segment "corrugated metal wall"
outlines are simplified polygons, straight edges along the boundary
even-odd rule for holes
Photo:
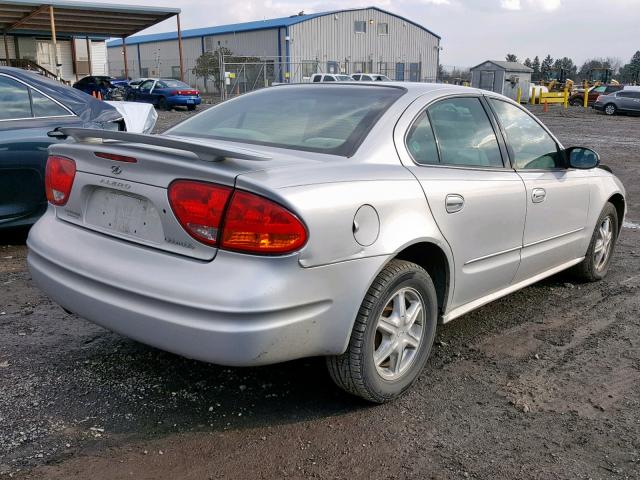
[[[290,53],[293,62],[313,60],[317,59],[326,66],[327,62],[349,63],[348,73],[354,73],[353,63],[364,62],[371,65],[374,73],[379,71],[378,66],[380,62],[388,64],[388,75],[393,78],[395,74],[395,65],[404,63],[405,80],[410,80],[410,63],[421,63],[419,81],[435,81],[437,66],[439,38],[403,19],[375,9],[362,10],[346,11],[319,17],[289,27],[290,45]],[[354,24],[357,20],[366,22],[366,33],[356,33]],[[388,35],[378,34],[379,23],[386,23],[388,27]]]
[[[284,65],[276,67],[278,80],[284,80],[285,65],[288,47],[291,81],[302,81],[303,69],[300,65],[304,62],[318,62],[318,71],[327,71],[327,62],[338,62],[346,73],[361,71],[381,72],[400,80],[435,81],[437,69],[439,40],[435,35],[399,17],[374,9],[363,9],[336,13],[307,20],[288,28],[289,41],[284,40],[288,30],[284,27],[279,28],[183,39],[183,48],[186,82],[203,89],[203,82],[192,74],[192,69],[203,50],[215,50],[222,45],[238,56],[254,56],[277,61],[277,56],[281,56]],[[176,40],[131,45],[127,46],[129,73],[130,77],[145,76],[176,77],[179,69],[178,45]],[[108,48],[109,73],[114,76],[122,76],[124,70],[122,46]],[[366,21],[366,33],[355,33],[354,21]],[[378,25],[387,23],[388,33],[378,34]],[[138,47],[140,51],[141,66],[138,62]]]

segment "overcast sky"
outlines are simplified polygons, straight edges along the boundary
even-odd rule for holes
[[[547,53],[554,57],[569,56],[579,65],[587,58],[612,56],[621,58],[623,64],[629,61],[634,52],[640,49],[640,0],[377,0],[122,0],[107,2],[162,6],[181,7],[183,29],[218,25],[293,15],[303,10],[306,14],[337,9],[376,6],[409,18],[442,36],[441,64],[455,66],[473,66],[487,59],[504,59],[505,53],[515,53],[520,60],[537,55],[542,59]],[[152,32],[175,30],[175,20],[169,20],[147,31]]]

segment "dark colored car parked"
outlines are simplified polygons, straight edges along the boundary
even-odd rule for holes
[[[108,76],[88,76],[81,79],[74,84],[73,87],[82,91],[90,95],[92,95],[99,92],[103,98],[108,97],[110,93],[114,88],[121,87],[128,87],[128,82],[123,79],[118,79]]]
[[[589,90],[588,97],[588,106],[592,106],[600,95],[608,95],[614,93],[623,89],[623,85],[615,84],[610,84],[608,85],[602,85],[594,87]],[[578,92],[570,96],[569,101],[570,105],[577,106],[584,106],[584,92]]]
[[[197,106],[201,103],[201,98],[198,91],[185,83],[174,79],[148,79],[139,85],[138,89],[130,89],[127,95],[127,100],[147,103],[151,103],[160,109],[165,110],[169,110],[176,106],[186,106],[188,110],[195,110]]]
[[[14,68],[0,67],[0,229],[33,224],[46,209],[47,202],[45,197],[44,176],[48,145],[61,140],[49,137],[47,133],[58,127],[84,127],[117,130],[125,129],[122,116],[115,108],[80,91],[44,77],[36,73]]]

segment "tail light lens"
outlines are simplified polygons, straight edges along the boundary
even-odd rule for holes
[[[168,191],[170,205],[180,224],[192,237],[201,242],[213,246],[218,246],[219,233],[224,211],[232,189],[228,187],[194,181],[178,180],[171,184]]]
[[[302,247],[307,242],[307,233],[304,225],[295,215],[279,204],[260,196],[248,192],[236,191],[229,187],[189,180],[177,180],[170,185],[168,193],[170,205],[180,224],[195,239],[206,244],[230,250],[259,254],[283,254],[292,252]]]
[[[74,160],[65,157],[57,156],[49,156],[45,170],[45,188],[47,200],[52,204],[58,206],[62,206],[66,204],[70,195],[76,172],[76,166]]]
[[[292,252],[300,248],[306,243],[307,237],[306,229],[302,223],[296,216],[280,205],[265,198],[247,192],[235,191],[226,214],[221,243],[221,247],[226,249],[261,254],[280,254]]]
[[[181,91],[174,92],[172,93],[179,95],[191,96],[195,96],[199,95],[199,91],[195,90],[179,90]]]

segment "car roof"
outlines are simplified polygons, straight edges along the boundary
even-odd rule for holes
[[[391,81],[385,82],[373,81],[347,81],[343,82],[330,82],[330,86],[310,83],[278,84],[273,88],[296,88],[300,86],[312,86],[315,88],[330,88],[336,85],[348,86],[352,88],[362,87],[379,88],[401,88],[406,90],[407,94],[413,97],[418,97],[436,91],[442,91],[443,94],[460,93],[484,94],[490,96],[494,96],[498,98],[507,98],[501,95],[471,87],[467,87],[448,84],[438,83],[407,82]]]
[[[623,90],[630,91],[640,91],[640,86],[636,86],[626,85],[623,88]]]

